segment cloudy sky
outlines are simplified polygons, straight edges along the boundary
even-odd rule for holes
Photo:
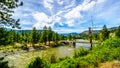
[[[16,9],[15,10],[15,15],[14,13],[13,18],[20,19],[20,22],[22,29],[33,29],[31,28],[36,27],[38,29],[42,29],[45,25],[47,26],[51,26],[53,30],[60,33],[75,32],[79,33],[83,31],[88,29],[89,26],[90,28],[92,24],[91,23],[92,21],[90,20],[93,20],[93,23],[94,29],[100,29],[103,25],[107,25],[107,27],[112,27],[119,26],[120,24],[120,0],[20,0],[24,2],[24,5]]]

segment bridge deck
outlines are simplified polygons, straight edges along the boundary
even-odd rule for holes
[[[60,42],[71,43],[75,42],[78,43],[91,43],[88,41],[62,41]],[[96,44],[99,42],[92,42]]]

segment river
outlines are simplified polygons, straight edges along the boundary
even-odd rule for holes
[[[33,51],[22,53],[15,54],[6,56],[5,59],[9,61],[9,66],[15,66],[15,68],[25,68],[28,63],[30,63],[30,62],[34,57],[38,56],[43,57],[47,57],[52,54],[54,54],[58,57],[67,57],[65,56],[71,57],[73,52],[74,52],[75,49],[80,47],[81,46],[86,47],[84,48],[89,48],[90,46],[90,44],[88,43],[76,43],[76,47],[74,48],[69,45],[56,47],[52,48],[50,48],[43,50],[39,50]]]

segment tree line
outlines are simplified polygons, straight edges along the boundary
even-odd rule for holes
[[[50,26],[48,27],[44,26],[42,30],[42,31],[39,32],[35,27],[30,31],[32,32],[27,32],[23,30],[20,31],[22,32],[17,32],[16,30],[10,29],[12,30],[8,30],[5,28],[0,28],[0,45],[5,45],[10,44],[14,45],[16,43],[22,43],[20,44],[25,43],[32,44],[33,45],[38,43],[42,43],[46,45],[50,45],[50,42],[55,42],[53,43],[58,44],[58,41],[61,40],[65,40],[69,39],[70,40],[75,39],[75,36],[72,36],[72,34],[70,34],[67,36],[61,35],[63,34],[59,34],[56,32],[52,31],[51,27]]]

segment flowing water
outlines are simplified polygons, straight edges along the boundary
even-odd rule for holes
[[[5,59],[9,61],[9,66],[15,66],[15,68],[25,68],[28,63],[30,63],[30,62],[34,57],[38,56],[43,57],[47,57],[52,54],[56,55],[58,57],[67,57],[65,56],[71,57],[73,52],[75,51],[73,50],[81,46],[82,46],[86,48],[89,48],[90,46],[90,44],[86,43],[76,43],[76,47],[74,48],[69,45],[56,47],[54,48],[50,48],[43,50],[37,50],[28,52],[15,54],[6,56]]]

